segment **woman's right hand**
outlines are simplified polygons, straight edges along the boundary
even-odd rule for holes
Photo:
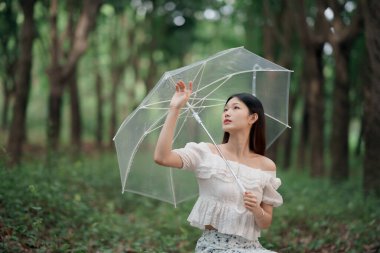
[[[181,80],[176,85],[176,91],[171,100],[170,105],[171,108],[180,109],[184,106],[189,99],[192,92],[192,81],[189,82],[189,87],[187,88],[185,83]]]

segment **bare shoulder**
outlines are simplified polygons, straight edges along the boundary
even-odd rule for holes
[[[260,156],[260,160],[261,160],[260,162],[263,170],[268,171],[276,171],[276,164],[269,158],[265,156]]]

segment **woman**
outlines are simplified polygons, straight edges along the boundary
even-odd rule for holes
[[[251,94],[243,93],[231,96],[226,102],[222,116],[223,129],[225,133],[222,144],[218,146],[223,155],[229,162],[236,175],[242,183],[247,192],[241,193],[235,179],[226,166],[226,162],[219,155],[214,145],[207,143],[188,143],[184,148],[172,150],[172,143],[176,122],[181,108],[187,103],[192,91],[192,82],[187,89],[185,82],[181,81],[176,84],[176,91],[171,100],[169,112],[159,137],[156,148],[154,158],[156,163],[165,166],[185,169],[194,171],[199,185],[199,197],[188,219],[191,225],[204,230],[196,245],[195,252],[273,252],[263,248],[258,241],[260,230],[270,226],[272,219],[272,209],[282,204],[282,196],[276,191],[282,182],[276,176],[276,166],[272,161],[264,156],[265,148],[265,120],[263,108],[260,101]]]

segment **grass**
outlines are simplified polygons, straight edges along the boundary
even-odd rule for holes
[[[104,154],[99,156],[78,158],[71,160],[64,157],[56,158],[53,165],[48,166],[40,161],[29,162],[11,170],[3,167],[0,170],[0,252],[192,252],[201,231],[190,226],[186,220],[195,200],[189,201],[176,208],[168,204],[129,193],[120,195],[120,179],[114,154]],[[379,241],[380,229],[380,200],[370,196],[363,197],[358,183],[352,182],[334,185],[323,179],[312,179],[300,173],[278,171],[283,183],[279,190],[284,198],[284,205],[275,209],[273,223],[270,229],[263,232],[261,242],[265,247],[281,252],[376,252],[380,247]]]

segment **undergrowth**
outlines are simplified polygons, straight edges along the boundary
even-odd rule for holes
[[[73,161],[66,158],[58,158],[48,166],[42,161],[28,162],[10,170],[3,166],[0,170],[0,252],[193,252],[196,241],[202,232],[190,226],[186,220],[195,200],[188,201],[176,208],[168,204],[129,193],[121,194],[119,175],[115,155],[102,155],[98,157],[77,158]],[[312,179],[302,173],[278,171],[278,175],[282,180],[282,186],[278,189],[285,201],[281,207],[274,209],[274,216],[271,229],[263,231],[260,240],[265,247],[280,252],[377,252],[380,247],[380,200],[370,196],[364,197],[359,185],[353,181],[335,185],[324,179]]]

